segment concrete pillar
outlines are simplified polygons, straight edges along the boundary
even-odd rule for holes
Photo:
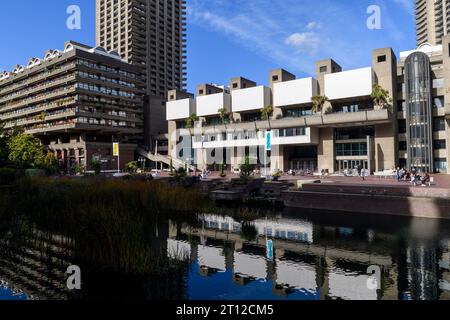
[[[283,171],[285,170],[284,163],[285,165],[284,152],[284,147],[279,145],[272,146],[270,169],[273,174],[277,169]]]
[[[328,169],[330,173],[334,173],[335,161],[335,153],[334,132],[334,128],[321,128],[319,132],[318,161],[318,171],[320,172],[324,169]]]

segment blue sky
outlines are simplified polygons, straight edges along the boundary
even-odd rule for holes
[[[188,90],[193,91],[197,83],[209,82],[221,84],[228,83],[229,79],[236,76],[243,76],[262,84],[267,83],[268,70],[282,67],[301,77],[314,74],[314,61],[331,57],[345,69],[369,66],[372,49],[390,46],[397,53],[415,48],[414,9],[413,0],[207,0],[187,0],[188,6]],[[41,57],[46,50],[52,48],[62,48],[65,41],[70,39],[93,45],[95,41],[95,0],[16,0],[12,2],[0,1],[0,70],[10,70],[14,64],[24,64],[33,56]],[[78,31],[66,29],[66,8],[73,4],[80,5],[82,12],[82,29]],[[369,5],[378,5],[381,9],[381,30],[369,30],[365,23],[369,16],[366,12]]]

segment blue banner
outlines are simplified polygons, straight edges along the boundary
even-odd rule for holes
[[[271,151],[271,132],[269,131],[267,131],[266,136],[266,151]]]

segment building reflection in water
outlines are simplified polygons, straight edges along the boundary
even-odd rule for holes
[[[227,280],[221,282],[216,292],[222,299],[224,291],[241,290],[240,294],[245,296],[246,287],[258,283],[259,292],[245,298],[290,298],[371,300],[384,299],[450,299],[449,241],[445,239],[436,244],[439,224],[429,227],[426,235],[434,234],[429,240],[422,234],[413,231],[417,229],[423,231],[423,222],[412,219],[410,224],[406,229],[409,233],[376,228],[347,226],[281,216],[271,219],[259,219],[252,222],[257,237],[250,240],[243,236],[243,225],[230,217],[204,214],[200,216],[200,223],[194,226],[190,225],[172,226],[168,242],[168,251],[178,252],[184,249],[194,262],[195,270],[191,270],[190,276],[200,275],[207,278],[207,283],[214,286],[214,277],[221,273]],[[379,266],[382,271],[379,291],[367,288],[367,268],[373,265]],[[274,241],[274,257],[273,261],[266,258],[266,238]],[[214,299],[215,295],[205,296],[200,295],[194,298],[207,299]],[[238,285],[241,289],[233,289],[232,285]],[[232,295],[224,297],[233,299]],[[215,290],[209,289],[209,294]]]

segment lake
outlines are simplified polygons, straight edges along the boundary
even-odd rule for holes
[[[102,245],[103,230],[90,230],[88,240],[81,236],[77,241],[59,233],[57,229],[43,231],[21,220],[0,229],[0,300],[51,299],[134,299],[163,300],[167,299],[216,300],[309,300],[332,299],[359,300],[450,300],[450,222],[427,219],[304,211],[295,209],[272,214],[260,212],[245,216],[209,213],[178,217],[176,214],[159,217],[156,222],[145,226],[137,239],[146,245],[138,246],[129,239],[127,233],[118,234],[124,244],[117,248],[121,258],[127,250],[128,261],[114,261],[128,271],[113,268],[95,247]],[[82,273],[82,290],[68,291],[66,284],[66,268],[73,264],[79,265]],[[373,276],[368,273],[369,266],[376,272]],[[86,250],[90,246],[94,249]]]

